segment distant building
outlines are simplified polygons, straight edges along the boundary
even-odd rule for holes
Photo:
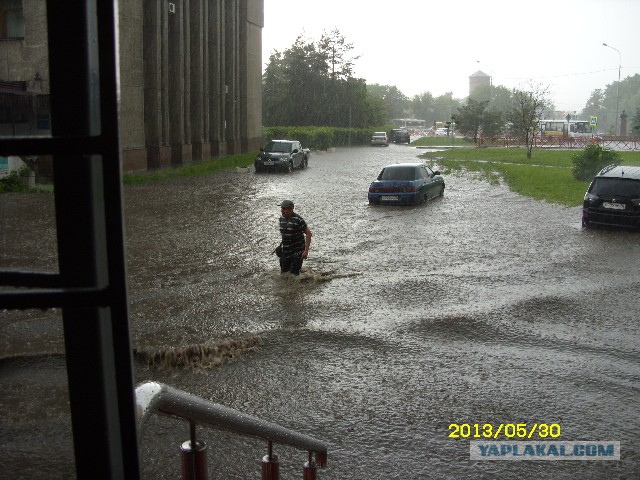
[[[483,85],[490,86],[491,84],[491,76],[481,71],[477,71],[469,77],[469,96],[471,96],[476,88]]]
[[[121,141],[124,171],[156,169],[224,155],[257,150],[262,142],[262,29],[264,21],[264,0],[192,0],[188,2],[157,0],[119,0],[121,119]],[[50,135],[49,77],[46,18],[46,2],[22,0],[0,1],[0,136]]]

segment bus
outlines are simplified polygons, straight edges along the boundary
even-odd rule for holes
[[[425,128],[425,120],[410,118],[398,118],[390,120],[396,127],[413,128],[420,129]]]
[[[589,121],[585,120],[572,120],[568,121],[563,119],[557,120],[544,119],[539,121],[538,125],[540,134],[544,136],[573,137],[585,137],[593,135],[593,130]]]

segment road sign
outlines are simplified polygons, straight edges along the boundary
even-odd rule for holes
[[[597,122],[598,118],[597,116],[591,116],[590,119],[590,125],[593,126],[597,126]]]

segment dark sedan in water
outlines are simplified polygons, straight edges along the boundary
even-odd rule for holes
[[[385,166],[380,173],[375,181],[370,184],[368,192],[368,199],[370,204],[405,205],[413,205],[423,203],[429,199],[444,195],[445,182],[439,171],[434,171],[422,163],[399,163]]]

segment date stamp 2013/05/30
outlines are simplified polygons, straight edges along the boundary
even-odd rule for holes
[[[497,424],[487,423],[450,423],[448,429],[450,438],[492,439],[496,440],[501,438],[508,439],[554,439],[561,437],[561,426],[557,423],[534,423],[530,424],[526,423],[501,423]]]

